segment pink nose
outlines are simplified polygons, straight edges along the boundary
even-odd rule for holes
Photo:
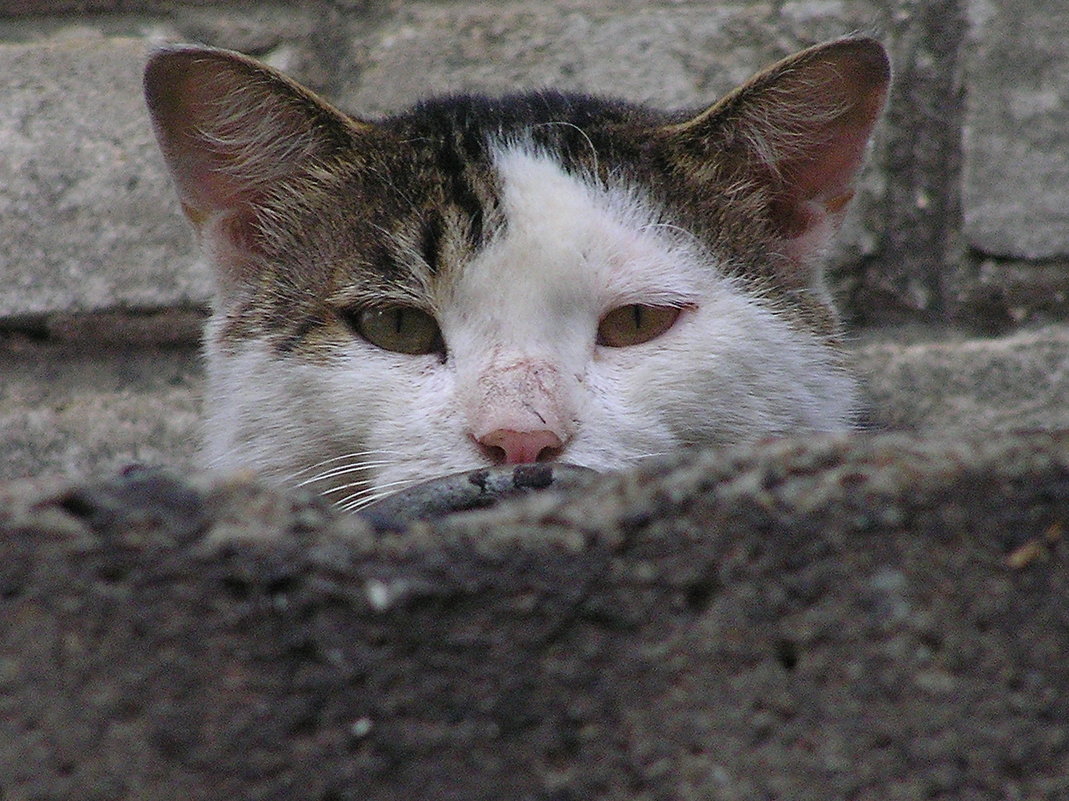
[[[529,431],[525,432],[508,429],[495,429],[478,440],[494,463],[513,464],[530,463],[538,461],[550,460],[556,456],[563,444],[560,438],[550,430]]]

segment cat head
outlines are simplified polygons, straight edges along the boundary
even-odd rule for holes
[[[885,50],[872,39],[843,39],[806,50],[771,67],[714,105],[690,113],[664,112],[613,100],[552,92],[434,99],[385,120],[351,118],[285,76],[241,54],[183,45],[156,52],[146,70],[146,93],[161,148],[217,280],[215,311],[207,335],[208,371],[206,453],[217,463],[305,479],[340,501],[434,475],[495,463],[559,459],[603,470],[686,445],[730,443],[783,433],[843,428],[849,424],[854,394],[835,349],[836,318],[821,276],[821,256],[851,197],[851,184],[885,99],[889,74]]]

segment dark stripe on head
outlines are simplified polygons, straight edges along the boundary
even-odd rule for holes
[[[420,236],[420,253],[425,264],[432,275],[437,274],[439,267],[439,258],[444,230],[444,224],[442,216],[439,212],[433,211],[422,221]]]
[[[438,166],[444,179],[444,190],[446,194],[446,202],[455,205],[460,211],[463,217],[469,221],[468,234],[469,243],[472,249],[478,249],[484,242],[484,210],[483,205],[474,190],[467,172],[469,168],[474,162],[474,153],[484,150],[484,145],[472,142],[474,131],[465,131],[459,142],[444,142],[438,154]]]

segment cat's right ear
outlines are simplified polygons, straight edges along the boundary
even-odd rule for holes
[[[754,205],[754,218],[766,220],[776,250],[785,256],[797,278],[807,282],[829,238],[842,221],[844,210],[853,193],[852,182],[862,163],[875,124],[886,101],[891,70],[886,51],[877,40],[866,38],[847,38],[820,44],[789,57],[760,73],[713,106],[686,121],[661,129],[676,164],[700,185],[718,181],[717,191],[729,196],[736,205],[750,200]]]
[[[354,143],[354,137],[364,136],[374,127],[357,122],[277,71],[235,52],[195,46],[169,46],[151,55],[144,73],[145,96],[159,144],[176,185],[183,210],[193,224],[217,268],[223,286],[240,282],[257,265],[260,217],[258,212],[271,193],[293,191],[313,173],[313,168]]]

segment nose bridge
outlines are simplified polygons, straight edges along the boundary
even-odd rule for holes
[[[472,434],[478,439],[495,430],[502,429],[522,432],[549,431],[564,441],[572,432],[570,392],[559,366],[544,358],[514,355],[493,360],[478,376],[474,401],[470,411]]]
[[[522,395],[533,397],[544,394],[551,394],[558,381],[558,369],[548,361],[532,357],[518,359],[504,365],[492,365],[489,370],[480,377],[480,384],[488,391],[513,390]]]

